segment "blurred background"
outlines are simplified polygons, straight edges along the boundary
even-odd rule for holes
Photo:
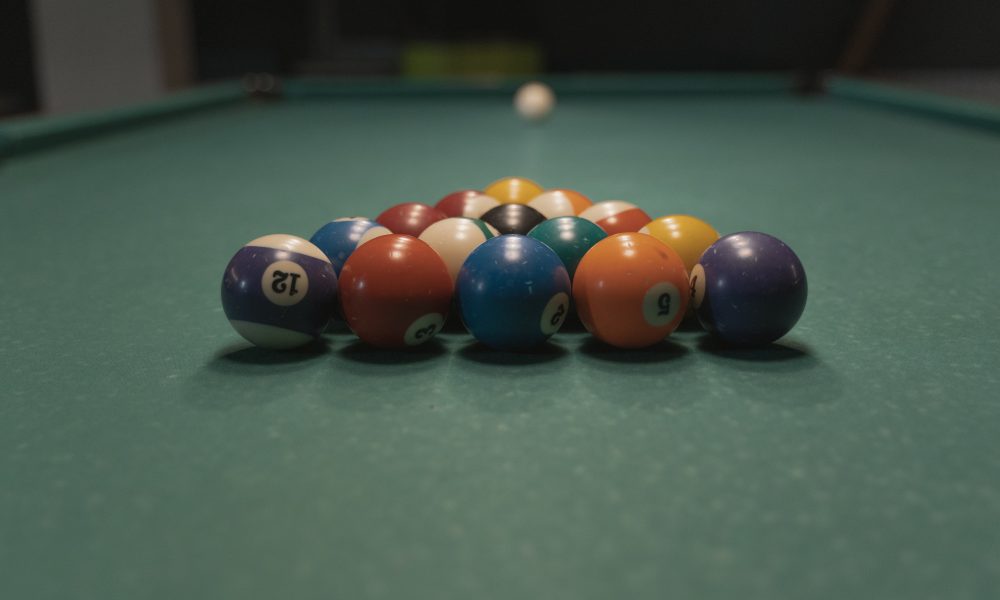
[[[365,0],[0,0],[0,116],[63,113],[111,107],[154,99],[173,90],[240,77],[249,72],[267,72],[285,76],[393,76],[410,77],[543,75],[548,73],[686,71],[792,71],[813,84],[818,73],[839,72],[990,102],[1000,102],[1000,2],[993,0],[770,0],[638,1],[628,2],[506,0],[502,2]]]

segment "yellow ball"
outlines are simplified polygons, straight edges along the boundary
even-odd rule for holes
[[[507,177],[496,181],[485,188],[483,193],[496,199],[502,204],[511,203],[526,204],[535,197],[543,193],[543,188],[535,182],[525,178],[515,177]]]
[[[669,215],[655,219],[641,229],[639,233],[646,233],[667,244],[679,254],[689,273],[698,262],[704,251],[721,237],[719,233],[709,224],[695,217],[684,215]]]

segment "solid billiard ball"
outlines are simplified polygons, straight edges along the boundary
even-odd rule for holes
[[[234,329],[247,340],[260,347],[275,349],[293,348],[309,343],[318,337],[330,321],[337,299],[337,276],[331,263],[321,250],[311,243],[296,236],[276,234],[258,238],[248,243],[237,252],[226,267],[222,283],[221,296],[224,311]]]
[[[380,225],[374,221],[362,217],[339,218],[326,224],[314,233],[309,241],[318,247],[329,259],[335,271],[339,275],[344,263],[354,250],[366,242],[382,235],[387,235],[391,233],[386,227]]]
[[[546,191],[533,199],[527,204],[537,210],[549,219],[561,216],[569,216],[578,215],[593,204],[590,199],[576,191],[565,189],[555,189]]]
[[[392,233],[410,235],[417,238],[427,226],[448,217],[443,213],[435,208],[425,204],[413,202],[408,202],[395,205],[387,209],[376,217],[376,222],[388,228]]]
[[[550,86],[540,82],[529,82],[519,87],[515,94],[513,103],[518,114],[527,121],[540,121],[546,119],[554,109],[556,101],[555,95]]]
[[[639,348],[657,343],[673,332],[684,317],[690,293],[687,275],[680,257],[668,246],[648,235],[637,233],[621,233],[610,236],[596,244],[579,263],[573,283],[573,294],[580,320],[591,334],[610,345],[623,348]]]
[[[606,231],[609,235],[627,232],[636,232],[652,220],[649,215],[635,205],[621,200],[610,200],[597,203],[581,212],[579,216],[592,221]]]
[[[525,204],[537,196],[543,193],[543,188],[538,184],[526,178],[514,177],[506,177],[492,183],[483,190],[485,194],[498,200],[501,204],[512,203]]]
[[[477,190],[460,190],[447,195],[436,203],[435,207],[448,217],[461,217],[480,218],[484,213],[500,204],[497,200]]]
[[[533,228],[545,220],[544,216],[536,210],[524,204],[503,204],[486,212],[481,219],[492,226],[502,234],[516,234],[525,235]]]
[[[672,248],[679,254],[689,272],[693,269],[704,251],[719,239],[719,233],[710,225],[704,221],[688,215],[667,215],[653,220],[638,231],[651,235]]]
[[[430,225],[418,238],[431,246],[444,261],[453,282],[457,276],[458,272],[468,256],[474,249],[487,240],[500,234],[485,222],[478,219],[463,217],[451,217]]]
[[[374,239],[357,249],[345,263],[340,279],[343,312],[348,325],[361,340],[376,347],[397,348],[419,345],[431,339],[443,326],[451,304],[453,283],[444,262],[431,247],[421,240],[408,235],[392,234]]]
[[[529,236],[542,242],[555,251],[566,268],[571,280],[574,278],[578,263],[592,247],[607,236],[603,230],[591,221],[575,216],[562,216],[549,219],[539,224],[529,232]]]
[[[765,345],[778,339],[792,329],[804,311],[808,291],[805,271],[799,259],[791,248],[775,237],[759,232],[741,232],[722,237],[705,251],[690,276],[695,312],[703,326],[723,343],[738,346]]]
[[[543,343],[561,327],[570,308],[571,283],[567,271],[554,251],[535,239],[519,235],[502,235],[485,242],[471,253],[458,274],[456,292],[461,317],[467,328],[478,341],[495,349],[506,350],[526,349]]]

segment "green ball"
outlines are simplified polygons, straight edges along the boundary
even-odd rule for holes
[[[607,236],[606,232],[597,225],[590,221],[576,216],[563,216],[546,220],[532,229],[527,235],[550,247],[560,258],[572,279],[580,261],[590,248]]]

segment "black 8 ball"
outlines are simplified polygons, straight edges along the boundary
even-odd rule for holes
[[[537,225],[545,221],[545,217],[538,211],[533,208],[523,204],[509,203],[492,208],[482,215],[481,219],[495,228],[502,234],[516,234],[525,235]]]

